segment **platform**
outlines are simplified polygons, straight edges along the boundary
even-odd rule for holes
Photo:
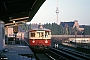
[[[26,46],[23,44],[14,44],[12,45],[7,45],[5,46],[5,50],[3,50],[2,54],[6,56],[9,60],[30,60],[34,59],[35,60],[34,55],[34,54],[31,49],[27,46]]]

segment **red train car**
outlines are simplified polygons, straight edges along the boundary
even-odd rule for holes
[[[32,29],[24,34],[24,37],[26,41],[27,41],[31,48],[38,49],[48,49],[51,45],[51,30],[42,28],[43,29]]]

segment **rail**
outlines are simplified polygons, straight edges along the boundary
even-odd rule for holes
[[[85,60],[85,59],[89,60],[90,59],[89,56],[84,55],[76,53],[67,49],[62,48],[60,49],[51,48],[52,51],[63,56],[64,57],[68,59],[72,59],[81,60]]]

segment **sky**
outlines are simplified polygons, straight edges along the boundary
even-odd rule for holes
[[[68,20],[68,22],[76,20],[78,20],[78,23],[81,25],[90,25],[90,0],[58,0],[58,7],[59,11],[58,18],[58,23],[63,22],[67,22]],[[57,18],[56,10],[57,4],[57,0],[46,0],[40,8],[33,18],[30,22],[31,23],[43,23],[41,24],[48,23],[52,23],[56,22]]]

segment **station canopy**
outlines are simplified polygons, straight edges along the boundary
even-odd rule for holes
[[[1,20],[6,23],[9,23],[11,19],[21,18],[24,17],[29,17],[28,20],[28,21],[32,21],[31,20],[37,12],[41,6],[45,1],[46,0],[0,0],[0,20]],[[26,19],[27,19],[28,18],[26,18]]]

